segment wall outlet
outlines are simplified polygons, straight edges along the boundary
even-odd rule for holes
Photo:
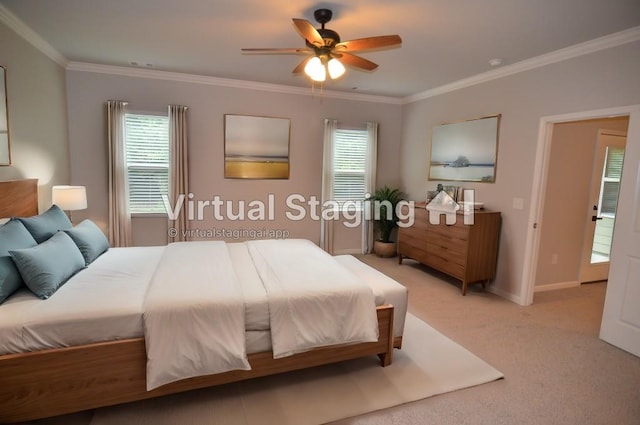
[[[551,257],[551,264],[554,265],[558,264],[558,255],[557,253],[553,253]]]

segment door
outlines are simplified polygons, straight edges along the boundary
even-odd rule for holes
[[[614,231],[611,258],[611,268],[608,281],[600,337],[604,340],[640,357],[640,192],[640,106],[634,106],[631,115],[628,132],[628,140],[624,162],[624,172],[622,177],[619,196],[617,221]]]
[[[626,142],[626,133],[607,130],[599,130],[595,152],[591,186],[590,201],[587,212],[588,217],[586,222],[580,273],[580,283],[607,280],[609,272],[611,248],[618,201],[619,189]]]

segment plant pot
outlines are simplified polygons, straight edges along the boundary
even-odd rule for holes
[[[375,254],[379,257],[388,258],[396,256],[396,242],[390,242],[374,241],[374,250]]]

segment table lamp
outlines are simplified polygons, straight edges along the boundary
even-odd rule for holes
[[[56,185],[52,187],[52,202],[63,210],[67,211],[70,221],[73,223],[71,213],[72,211],[86,209],[87,205],[86,189],[85,186]]]

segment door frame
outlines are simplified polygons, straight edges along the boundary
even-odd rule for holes
[[[541,117],[540,119],[532,185],[527,235],[525,249],[525,255],[522,274],[522,282],[520,300],[522,305],[531,305],[533,301],[536,273],[536,268],[538,261],[540,240],[539,223],[542,217],[547,184],[553,125],[559,123],[604,118],[610,118],[622,116],[629,116],[629,126],[632,120],[640,120],[640,105],[630,105],[621,107],[593,110]],[[640,140],[633,140],[627,139],[627,143],[640,143]],[[620,212],[621,215],[629,212]]]

